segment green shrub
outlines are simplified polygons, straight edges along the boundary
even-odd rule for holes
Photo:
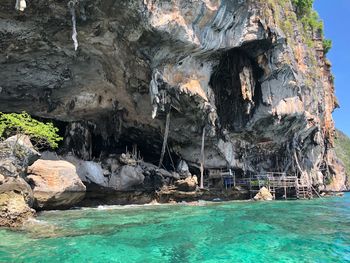
[[[332,47],[332,40],[328,39],[324,39],[323,41],[323,45],[324,53],[327,54]]]
[[[45,123],[33,119],[30,115],[25,112],[19,114],[15,113],[9,113],[7,114],[0,112],[0,138],[3,139],[16,134],[23,134],[28,135],[36,146],[37,147],[46,147],[48,146],[54,149],[58,147],[58,142],[64,139],[57,134],[58,130],[53,124],[49,122]]]
[[[305,31],[307,32],[305,33],[312,34],[308,37],[313,37],[314,33],[316,32],[323,40],[323,46],[324,52],[326,55],[331,48],[332,46],[332,41],[328,39],[324,39],[324,27],[323,22],[319,17],[318,13],[314,10],[313,9],[313,4],[314,0],[292,0],[292,2],[295,8],[298,17],[302,23]]]
[[[321,35],[323,35],[323,23],[320,19],[318,14],[316,11],[312,11],[308,14],[301,18],[301,22],[302,22],[305,29],[312,32],[320,32]]]
[[[312,10],[314,0],[292,0],[294,7],[295,5],[297,15],[300,17],[302,17],[309,14]]]

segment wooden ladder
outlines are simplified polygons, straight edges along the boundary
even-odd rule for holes
[[[313,198],[312,190],[311,186],[306,184],[302,184],[300,179],[299,178],[297,183],[296,190],[296,195],[297,199],[309,199]]]

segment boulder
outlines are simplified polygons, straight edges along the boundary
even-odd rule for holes
[[[272,195],[266,187],[262,187],[259,191],[254,197],[254,200],[259,201],[268,201],[273,200],[273,196]]]
[[[40,152],[36,151],[30,140],[30,137],[26,135],[17,134],[8,138],[4,141],[7,145],[11,147],[16,155],[18,157],[28,166],[34,163],[34,162],[40,158]]]
[[[11,176],[15,177],[18,175],[19,175],[21,169],[14,164],[16,159],[14,158],[7,158],[9,159],[4,159],[0,160],[0,171],[3,175],[7,176]]]
[[[77,173],[80,179],[84,182],[88,184],[91,183],[104,187],[109,187],[108,177],[104,176],[105,172],[100,163],[95,162],[91,161],[85,161],[80,159],[69,155],[64,157],[66,160],[73,164],[76,168]]]
[[[28,218],[34,215],[35,211],[30,208],[33,203],[33,193],[31,188],[24,179],[19,176],[24,175],[28,165],[37,159],[40,155],[34,148],[30,141],[29,137],[24,135],[17,135],[9,138],[3,142],[0,143],[0,226],[13,227],[21,226]]]
[[[194,175],[195,176],[188,177],[182,180],[179,180],[175,182],[175,185],[179,191],[183,191],[187,192],[190,191],[195,191],[197,187],[198,183],[198,180],[196,176]]]
[[[86,188],[80,179],[77,173],[74,165],[66,161],[56,160],[57,161],[49,160],[37,160],[32,166],[28,167],[28,179],[33,189],[34,195],[34,206],[39,209],[53,209],[70,207],[81,201],[85,195]]]
[[[30,141],[29,137],[25,135],[16,135],[11,137],[0,143],[0,173],[7,177],[10,176],[15,177],[19,175],[24,175],[26,170],[27,166],[30,165],[40,157],[40,155],[34,148]]]
[[[131,165],[124,165],[120,166],[119,162],[115,159],[116,160],[109,160],[109,163],[103,165],[109,169],[104,169],[101,163],[96,162],[92,161],[85,161],[77,158],[73,156],[65,156],[64,158],[74,165],[76,167],[76,171],[80,179],[89,187],[90,184],[99,186],[103,189],[107,189],[119,191],[123,191],[132,189],[136,186],[142,185],[145,179],[144,172],[152,170],[153,165],[149,164],[147,167],[143,165],[136,165],[136,163],[128,162],[133,164]],[[159,170],[155,165],[153,170]],[[133,160],[131,159],[126,159],[123,161],[129,160]],[[167,171],[163,170],[163,174]],[[169,173],[170,177],[172,175]]]
[[[104,187],[108,187],[109,186],[108,177],[104,176],[105,172],[106,172],[102,167],[100,163],[98,163],[91,161],[84,161],[80,162],[76,165],[77,169],[77,173],[84,183],[85,182],[91,183],[91,182]]]
[[[112,182],[109,184],[116,186],[116,190],[125,191],[125,190],[129,190],[136,186],[141,185],[144,181],[145,178],[142,172],[142,169],[138,166],[134,166],[124,165],[120,170],[118,174],[113,176],[111,179]]]
[[[20,177],[6,177],[0,174],[0,226],[11,227],[18,227],[22,226],[24,222],[35,214],[34,210],[30,208],[33,202],[33,195],[32,190],[28,184]]]
[[[33,202],[34,199],[32,190],[30,186],[23,178],[19,177],[6,177],[0,174],[0,193],[4,193],[13,191],[17,193],[22,195],[26,203],[30,206],[32,206]]]

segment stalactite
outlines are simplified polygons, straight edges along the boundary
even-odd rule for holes
[[[166,123],[163,142],[161,153],[159,164],[158,168],[159,167],[160,168],[162,164],[164,157],[165,152],[167,144],[168,134],[169,136],[170,120],[170,111],[169,111],[166,116]]]
[[[152,79],[150,83],[149,91],[150,93],[151,103],[153,107],[152,116],[153,120],[156,117],[158,109],[159,104],[161,103],[159,90],[159,86],[161,86],[162,82],[162,76],[160,72],[156,69],[153,73],[152,75]]]
[[[75,8],[78,2],[78,0],[73,0],[68,2],[68,7],[70,10],[72,18],[72,38],[74,45],[74,47],[75,51],[76,51],[79,45],[78,44],[77,36],[76,23],[76,19]]]
[[[26,3],[26,1],[24,0],[16,0],[15,9],[20,11],[23,12],[27,6]]]

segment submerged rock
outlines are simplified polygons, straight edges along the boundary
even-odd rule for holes
[[[28,167],[28,180],[33,189],[34,195],[34,206],[39,209],[53,209],[70,207],[81,201],[85,195],[86,188],[80,179],[77,173],[74,165],[66,161],[37,160],[32,166]]]
[[[257,201],[269,201],[273,200],[273,196],[272,195],[266,187],[262,187],[259,191],[254,197],[253,199]]]

